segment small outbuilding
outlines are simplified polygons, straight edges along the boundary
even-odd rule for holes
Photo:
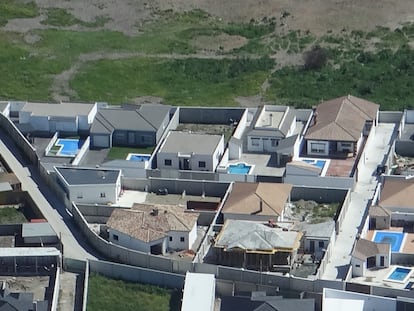
[[[391,259],[391,245],[387,243],[376,243],[372,241],[364,239],[358,239],[355,244],[352,254],[351,262],[352,268],[352,273],[353,277],[364,276],[367,269],[374,268],[385,268],[389,267]]]
[[[40,244],[40,245],[57,243],[59,239],[56,233],[53,229],[48,222],[41,222],[37,223],[24,223],[22,226],[22,237],[25,244]]]

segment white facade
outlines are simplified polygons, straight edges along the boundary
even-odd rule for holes
[[[195,223],[191,231],[187,232],[183,231],[169,231],[164,238],[158,240],[147,242],[137,239],[129,235],[114,229],[108,227],[109,237],[109,241],[127,248],[147,253],[151,253],[151,246],[157,245],[161,245],[161,251],[163,255],[169,250],[174,250],[174,251],[191,249],[193,245],[197,238],[197,224]]]
[[[364,276],[367,269],[368,269],[367,264],[367,260],[363,260],[352,256],[351,262],[352,268],[352,273],[353,277],[357,277]],[[375,257],[375,267],[384,268],[385,268],[389,267],[391,258],[390,259],[390,254],[377,254]]]
[[[220,140],[213,153],[209,154],[185,153],[177,153],[159,152],[157,156],[157,168],[162,169],[186,170],[203,171],[215,171],[217,167],[224,152],[224,137],[222,136]]]
[[[69,193],[69,200],[78,203],[96,203],[101,204],[116,203],[119,197],[121,190],[121,182],[120,176],[115,184],[107,184],[85,185],[69,185],[68,189]]]

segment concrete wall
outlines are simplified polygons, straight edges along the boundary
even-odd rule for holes
[[[230,124],[230,119],[238,122],[241,118],[246,109],[240,108],[220,108],[198,107],[180,107],[180,117],[179,119],[180,123],[189,123],[212,124]]]
[[[398,155],[406,157],[414,157],[414,141],[408,140],[396,140],[395,143],[395,151]]]
[[[83,157],[87,152],[89,150],[90,142],[90,137],[88,136],[78,153],[74,159],[71,164],[75,166],[79,165],[79,164]]]
[[[338,216],[336,220],[335,227],[336,234],[340,234],[339,233],[342,227],[342,224],[346,215],[348,211],[351,200],[351,191],[347,191],[346,195],[344,199],[340,208],[341,209]]]
[[[339,202],[340,203],[344,202],[348,192],[348,189],[321,188],[315,187],[309,187],[293,186],[291,193],[291,201],[296,201],[302,199],[307,200],[311,200],[315,201],[319,203],[335,203]]]
[[[391,253],[391,265],[399,265],[410,266],[414,266],[414,258],[413,254],[403,253]]]
[[[28,159],[32,164],[37,165],[38,163],[38,158],[36,153],[36,149],[32,146],[26,138],[7,117],[0,113],[0,128],[6,132],[10,138],[14,141],[15,145],[21,149],[23,153]]]
[[[90,269],[89,268],[89,261],[86,261],[86,264],[84,276],[83,290],[82,301],[82,311],[86,311],[87,309],[87,304],[88,290]]]
[[[59,133],[60,132],[56,132],[51,139],[49,143],[45,149],[45,154],[46,156],[54,145],[57,139],[58,139]]]
[[[326,177],[316,176],[296,176],[292,175],[284,177],[284,182],[292,184],[296,186],[321,187],[320,188],[331,188],[343,189],[345,190],[354,188],[355,181],[355,177],[330,177],[324,176]]]
[[[60,267],[57,267],[56,270],[54,285],[52,301],[51,302],[51,311],[55,311],[58,310],[58,304],[60,289]]]
[[[403,112],[401,111],[379,111],[379,118],[378,122],[381,123],[398,123],[400,122],[403,115]]]
[[[175,289],[179,289],[184,287],[185,276],[183,275],[147,269],[140,267],[134,267],[112,262],[89,260],[89,268],[91,272],[100,274],[110,278],[121,279],[126,281],[142,283],[171,288]]]

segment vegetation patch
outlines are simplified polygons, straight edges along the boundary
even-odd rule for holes
[[[106,159],[111,160],[120,159],[125,160],[127,157],[129,153],[144,154],[152,154],[154,147],[141,148],[121,147],[112,147],[109,152]]]
[[[0,224],[14,224],[23,223],[27,222],[27,220],[23,213],[19,209],[12,206],[8,206],[4,207],[0,207]]]
[[[35,17],[39,15],[38,8],[34,1],[24,3],[24,2],[12,0],[0,0],[0,26],[3,26],[7,24],[8,20],[18,18],[28,18]]]
[[[155,286],[136,283],[131,283],[120,280],[110,279],[100,275],[92,273],[89,278],[87,309],[89,311],[111,311],[115,310],[122,311],[145,311],[147,310],[156,311],[181,310],[179,292]]]
[[[127,102],[133,98],[148,95],[164,98],[167,103],[181,105],[235,106],[235,96],[248,96],[256,94],[260,91],[260,87],[274,63],[270,58],[250,59],[223,59],[219,60],[190,58],[181,60],[155,59],[132,58],[127,60],[109,61],[105,60],[92,63],[85,67],[72,81],[71,86],[83,100],[104,100],[113,103]]]
[[[61,8],[51,8],[47,10],[47,18],[41,22],[42,24],[60,27],[68,26],[79,25],[87,27],[99,27],[104,26],[106,22],[110,20],[108,17],[102,16],[96,18],[94,22],[86,22],[79,19],[65,9]]]

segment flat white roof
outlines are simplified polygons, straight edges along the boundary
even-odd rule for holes
[[[364,309],[364,300],[338,299],[340,298],[325,298],[323,301],[323,310],[347,311],[351,310],[354,311],[363,311]]]
[[[54,256],[58,256],[60,255],[60,251],[53,247],[17,247],[3,248],[4,247],[0,248],[0,257],[32,257],[36,256],[39,257]]]
[[[191,311],[195,310],[200,311],[210,311],[214,309],[215,289],[215,278],[213,274],[192,273],[188,272],[186,274],[183,297],[181,311]]]
[[[287,107],[285,106],[264,106],[257,121],[256,120],[255,128],[275,129],[279,129],[281,125],[282,120],[284,116],[287,111]]]

